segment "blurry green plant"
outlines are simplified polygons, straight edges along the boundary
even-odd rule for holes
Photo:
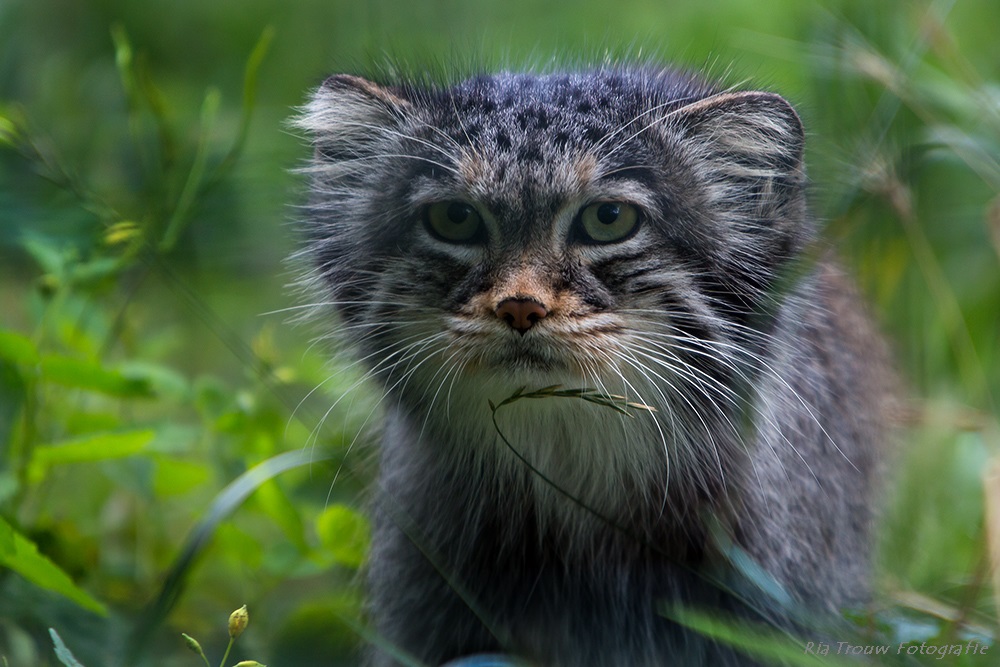
[[[246,604],[239,609],[235,610],[230,616],[228,624],[229,643],[218,667],[225,667],[228,657],[235,642],[242,634],[248,625],[249,617]],[[85,667],[76,658],[57,632],[50,628],[49,633],[53,641],[56,658],[66,667]],[[182,637],[185,645],[188,649],[200,657],[207,667],[212,667],[200,643],[188,634],[182,632]],[[235,667],[265,667],[267,666],[252,660],[246,660],[238,663]]]
[[[227,554],[242,554],[238,568],[259,567],[264,547],[233,549],[247,539],[285,542],[264,564],[277,578],[315,576],[330,570],[344,570],[334,604],[340,612],[361,613],[352,575],[367,554],[367,520],[348,504],[323,502],[327,495],[319,493],[308,512],[290,496],[288,478],[295,489],[310,485],[309,470],[329,459],[358,433],[349,423],[319,450],[281,451],[286,434],[300,442],[315,441],[315,433],[288,418],[296,404],[287,388],[299,380],[322,386],[331,378],[304,378],[284,364],[269,329],[264,328],[249,346],[233,333],[175,273],[170,257],[204,195],[230,177],[247,139],[256,93],[257,73],[274,33],[265,29],[246,63],[242,112],[233,140],[221,153],[214,138],[221,94],[212,88],[205,95],[195,142],[187,145],[170,119],[166,100],[120,26],[112,30],[117,65],[128,106],[128,130],[142,170],[132,182],[101,193],[75,171],[16,105],[0,106],[0,150],[13,150],[39,175],[70,196],[99,223],[96,233],[72,243],[24,230],[18,242],[41,271],[30,298],[35,328],[28,334],[0,326],[0,567],[0,616],[8,614],[24,627],[42,629],[58,602],[37,602],[38,594],[10,579],[10,573],[126,628],[126,645],[114,648],[116,662],[136,664],[150,659],[153,636],[177,602],[196,561],[214,537]],[[241,387],[207,375],[191,380],[169,363],[156,361],[169,333],[144,329],[142,303],[134,297],[150,274],[159,276],[205,318],[243,363],[247,374]],[[276,530],[229,526],[228,519],[253,495],[255,512]],[[65,666],[80,664],[53,629],[56,656]],[[223,482],[236,478],[212,499],[204,487],[215,478]],[[132,554],[130,532],[153,548]],[[76,498],[59,498],[52,493],[69,482]],[[177,530],[187,530],[197,520],[189,538],[178,550]],[[135,568],[139,586],[125,584],[128,570]],[[90,637],[90,653],[109,650]],[[163,516],[142,517],[154,506]],[[87,483],[72,483],[84,471]],[[106,516],[117,504],[119,517]],[[148,605],[149,593],[161,589]]]

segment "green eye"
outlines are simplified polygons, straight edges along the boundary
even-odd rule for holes
[[[457,201],[445,201],[431,204],[424,209],[423,217],[425,226],[431,234],[440,240],[458,244],[470,244],[485,242],[485,230],[481,216],[474,207],[463,202]]]
[[[637,208],[629,204],[621,202],[597,202],[584,208],[580,215],[580,228],[586,242],[593,243],[610,243],[622,241],[631,236],[638,227],[640,218]]]

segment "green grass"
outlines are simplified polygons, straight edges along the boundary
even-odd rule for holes
[[[798,107],[808,128],[815,208],[892,339],[910,398],[879,543],[879,613],[858,617],[859,642],[952,645],[972,639],[994,642],[997,612],[987,543],[1000,514],[985,511],[983,476],[1000,449],[1000,164],[1000,4],[986,0],[881,3],[717,0],[709,3],[453,1],[430,4],[247,0],[77,3],[9,0],[0,9],[0,655],[10,665],[59,665],[50,626],[81,665],[197,665],[180,632],[197,637],[212,660],[226,651],[225,615],[246,602],[254,619],[229,658],[284,665],[354,664],[364,635],[358,574],[368,542],[363,493],[373,471],[361,445],[371,424],[374,398],[357,384],[357,371],[330,366],[306,329],[287,326],[291,202],[301,200],[302,185],[289,173],[309,152],[285,123],[310,88],[332,71],[459,71],[504,65],[541,67],[627,55],[667,60],[782,92]],[[835,655],[797,659],[798,639],[774,638],[690,614],[692,626],[788,664],[837,664]],[[894,656],[899,664],[992,665],[990,655]]]

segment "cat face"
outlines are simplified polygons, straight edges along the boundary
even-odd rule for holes
[[[333,302],[343,321],[343,330],[389,389],[406,395],[437,395],[446,384],[474,378],[517,386],[558,384],[604,388],[653,404],[723,404],[732,379],[766,340],[767,317],[776,278],[811,236],[804,214],[801,125],[786,101],[770,93],[720,92],[692,78],[666,71],[620,69],[544,76],[505,74],[471,79],[448,89],[382,86],[352,76],[334,76],[322,86],[300,120],[315,144],[306,254],[315,269],[310,281]]]

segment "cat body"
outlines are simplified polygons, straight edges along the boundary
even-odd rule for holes
[[[656,68],[613,67],[569,74],[502,74],[472,78],[449,88],[381,85],[343,74],[326,80],[299,121],[314,143],[304,255],[313,268],[307,280],[336,311],[343,334],[384,390],[386,411],[369,573],[373,626],[386,643],[431,666],[475,652],[506,651],[536,664],[568,667],[753,664],[750,658],[687,629],[680,617],[691,608],[788,627],[802,613],[832,616],[840,608],[866,601],[868,544],[888,383],[880,344],[837,265],[818,246],[806,208],[802,126],[788,102],[771,93],[723,91],[690,75]],[[398,664],[385,646],[373,650],[373,665]]]

